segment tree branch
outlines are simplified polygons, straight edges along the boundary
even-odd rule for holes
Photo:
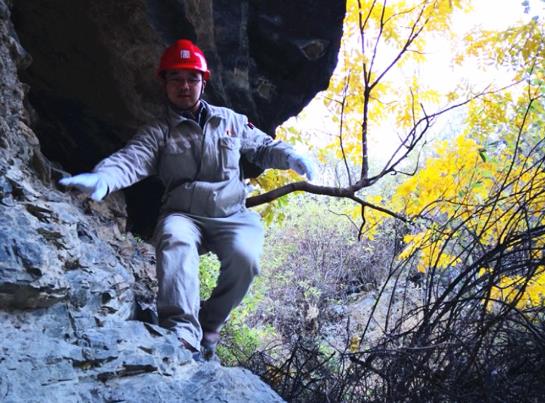
[[[301,181],[289,184],[260,195],[249,197],[246,201],[246,207],[250,208],[273,201],[288,194],[298,191],[302,191],[313,194],[342,198],[347,198],[355,201],[361,205],[381,212],[396,218],[404,222],[408,222],[406,218],[388,209],[366,202],[355,195],[356,191],[361,189],[353,186],[342,188],[315,185],[305,181]]]
[[[348,178],[349,185],[352,185],[352,176],[351,171],[348,164],[348,160],[345,151],[343,141],[343,128],[345,112],[346,103],[348,88],[349,88],[350,80],[351,75],[349,70],[343,90],[343,96],[341,104],[340,118],[339,131],[339,143]]]

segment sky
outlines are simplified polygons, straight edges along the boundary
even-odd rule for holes
[[[499,87],[510,83],[510,76],[505,72],[496,71],[491,73],[490,69],[480,70],[477,65],[467,63],[460,67],[453,68],[450,62],[453,50],[453,44],[446,41],[438,39],[429,43],[427,58],[428,62],[421,67],[420,74],[426,75],[426,80],[433,88],[444,89],[462,78],[471,77],[474,82],[484,84],[493,83]],[[461,39],[466,32],[478,27],[493,30],[499,30],[504,29],[520,20],[527,20],[536,13],[545,14],[545,2],[541,0],[530,0],[531,14],[525,14],[522,0],[473,0],[473,11],[469,13],[456,13],[452,24]],[[313,133],[313,143],[319,147],[325,144],[338,129],[336,125],[324,118],[327,114],[321,98],[324,93],[320,93],[299,116],[288,120],[287,124],[296,126],[300,130]],[[395,129],[385,124],[382,130],[374,130],[374,136],[370,134],[370,154],[378,160],[385,160],[399,142]],[[299,146],[299,151],[305,152],[304,146]]]
[[[530,15],[524,13],[524,8],[521,0],[473,0],[473,12],[468,13],[456,12],[453,21],[454,28],[461,39],[467,33],[477,28],[489,30],[503,30],[520,21],[526,21],[530,20]],[[445,83],[445,72],[463,77],[471,77],[475,83],[494,83],[500,85],[506,85],[510,77],[497,70],[492,76],[489,69],[483,70],[469,63],[465,66],[454,69],[449,65],[451,55],[454,50],[452,45],[445,40],[436,40],[435,43],[431,43],[429,49],[431,61],[423,66],[428,67],[427,76],[434,87],[441,88]],[[533,9],[538,10],[537,4]],[[531,3],[539,3],[535,0]]]

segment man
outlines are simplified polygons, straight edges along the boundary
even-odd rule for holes
[[[240,166],[241,155],[262,168],[292,169],[312,180],[313,168],[308,159],[299,155],[287,144],[273,139],[249,123],[246,117],[228,109],[210,105],[201,99],[210,74],[203,52],[189,40],[178,40],[163,53],[158,71],[168,102],[164,117],[140,130],[126,146],[100,162],[91,172],[60,180],[61,185],[74,187],[89,194],[95,200],[101,200],[109,193],[129,186],[148,176],[157,174],[166,186],[161,212],[154,236],[156,251],[158,285],[157,308],[160,324],[176,332],[183,346],[196,353],[201,350],[206,360],[214,357],[220,330],[232,309],[238,305],[247,291],[253,278],[258,272],[258,262],[263,246],[263,230],[260,217],[245,207],[246,193]],[[201,305],[199,294],[199,253],[210,250],[217,255],[221,263],[220,276],[210,298]]]

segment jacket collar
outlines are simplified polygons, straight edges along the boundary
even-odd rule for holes
[[[168,121],[171,128],[176,127],[183,122],[190,120],[195,121],[181,113],[172,106],[173,105],[168,105],[167,112]],[[200,107],[204,109],[199,112],[207,114],[206,121],[211,120],[209,119],[214,118],[225,119],[222,115],[218,113],[217,107],[212,106],[205,101],[201,99],[200,101],[201,105]]]

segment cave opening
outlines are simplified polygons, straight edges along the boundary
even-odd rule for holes
[[[300,112],[318,92],[326,88],[335,65],[340,44],[345,7],[344,0],[331,1],[327,7],[317,6],[315,0],[303,0],[296,2],[269,0],[257,2],[201,1],[197,10],[194,3],[180,0],[126,0],[122,2],[89,0],[12,1],[12,17],[16,32],[22,45],[32,57],[32,64],[20,74],[20,80],[30,86],[27,101],[33,130],[38,135],[43,155],[73,174],[89,171],[102,159],[123,146],[135,133],[137,128],[153,119],[164,106],[164,96],[156,75],[157,63],[163,48],[177,38],[199,39],[213,73],[204,97],[213,104],[230,107],[245,115],[261,129],[272,134],[278,125]],[[128,213],[127,229],[144,239],[150,239],[158,215],[163,188],[158,178],[149,178],[124,190]]]

